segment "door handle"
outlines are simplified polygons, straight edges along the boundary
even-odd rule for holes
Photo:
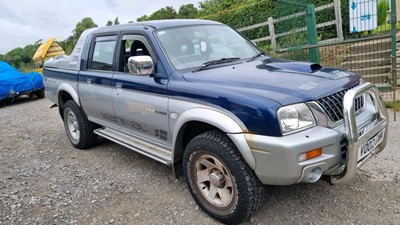
[[[122,83],[116,83],[116,87],[117,89],[121,89],[122,87]]]
[[[87,81],[87,84],[92,84],[92,79],[87,79],[86,83]]]

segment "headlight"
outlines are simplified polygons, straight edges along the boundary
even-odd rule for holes
[[[283,134],[291,133],[297,131],[305,129],[316,125],[316,123],[313,115],[307,105],[303,103],[299,103],[301,104],[297,104],[288,106],[281,107],[278,111],[278,118],[281,129]]]

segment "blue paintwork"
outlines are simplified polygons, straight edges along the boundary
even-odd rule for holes
[[[104,86],[110,86],[111,88],[112,82],[112,72],[108,72],[99,71],[101,72],[89,71],[91,72],[87,72],[84,74],[79,74],[79,82],[83,82],[87,83],[89,79],[91,80],[91,84],[103,85]]]
[[[274,101],[282,105],[286,105],[318,99],[350,87],[355,85],[358,81],[359,77],[356,75],[342,71],[340,75],[329,72],[329,68],[319,70],[315,72],[304,72],[313,64],[305,63],[296,63],[289,65],[293,62],[270,63],[270,58],[265,62],[261,60],[248,63],[246,62],[228,66],[224,66],[194,73],[189,72],[182,76],[189,82],[206,85],[212,90],[224,88],[226,93],[233,92],[242,92],[248,95],[261,96]],[[291,70],[283,69],[285,67],[291,68]],[[304,84],[311,86],[304,88]],[[294,67],[297,64],[298,68]]]
[[[240,118],[247,127],[249,132],[271,136],[281,136],[279,125],[276,118],[276,112],[281,105],[286,105],[315,100],[348,88],[355,85],[359,82],[359,77],[351,73],[328,68],[321,68],[317,71],[311,72],[310,66],[314,64],[306,63],[295,63],[284,61],[278,61],[265,57],[264,59],[251,62],[242,62],[234,65],[222,66],[194,73],[190,72],[183,74],[174,74],[173,78],[181,76],[185,79],[170,79],[169,87],[170,95],[177,97],[191,98],[216,105],[230,111]]]
[[[170,79],[168,86],[169,96],[176,98],[190,99],[197,102],[211,104],[225,109],[236,115],[246,126],[250,132],[260,134],[274,136],[280,136],[280,129],[276,117],[276,111],[280,106],[280,104],[274,101],[264,97],[250,94],[241,91],[233,87],[225,86],[225,87],[209,82],[189,82],[183,79]],[[173,77],[179,76],[177,73]]]
[[[133,90],[142,92],[146,92],[154,94],[163,95],[167,95],[167,88],[166,90],[167,83],[167,79],[161,80],[163,79],[157,78],[152,78],[148,76],[138,76],[128,75],[125,73],[116,73],[112,82],[112,86],[115,87],[117,83],[121,84],[123,89],[129,90]]]
[[[261,57],[251,62],[241,61],[208,67],[200,72],[186,72],[182,73],[174,70],[169,64],[154,34],[155,30],[176,26],[181,26],[207,24],[221,24],[216,22],[199,20],[162,20],[100,28],[87,38],[86,43],[82,51],[81,70],[86,68],[91,37],[98,33],[124,31],[140,32],[147,38],[156,57],[156,61],[163,69],[164,77],[153,78],[136,76],[128,77],[124,74],[119,72],[109,72],[110,76],[100,76],[96,78],[94,73],[90,75],[93,84],[110,85],[115,87],[117,83],[122,83],[124,89],[129,89],[162,95],[215,105],[217,107],[223,108],[235,114],[246,126],[249,132],[269,136],[282,136],[279,126],[276,113],[280,106],[315,100],[349,88],[359,83],[359,76],[349,72],[331,68],[324,68],[317,64],[294,62],[273,59],[267,56]],[[46,76],[60,76],[68,79],[68,74],[49,72],[45,69]],[[85,82],[89,76],[87,71],[79,77],[79,82]]]
[[[78,71],[68,70],[62,70],[54,68],[50,68],[44,67],[43,72],[47,78],[55,78],[60,79],[73,81],[77,81],[78,79]]]

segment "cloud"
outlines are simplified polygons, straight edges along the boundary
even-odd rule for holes
[[[110,8],[114,8],[118,7],[119,4],[118,3],[116,0],[106,0],[106,5],[110,7]]]
[[[143,15],[149,15],[160,8],[168,6],[173,6],[177,11],[182,4],[187,4],[191,3],[197,6],[198,0],[163,0],[141,1],[136,0],[132,1],[120,0],[68,0],[70,1],[54,0],[26,1],[9,0],[1,0],[0,15],[0,54],[4,54],[17,47],[24,47],[25,45],[32,44],[40,39],[47,40],[51,37],[54,37],[58,40],[63,40],[67,38],[75,28],[75,25],[85,17],[91,17],[98,26],[105,26],[108,20],[113,20],[118,16],[120,23],[126,23],[130,21],[134,21]]]

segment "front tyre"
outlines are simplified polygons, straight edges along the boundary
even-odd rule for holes
[[[92,123],[88,121],[87,117],[83,112],[80,107],[78,107],[74,101],[70,100],[64,104],[63,118],[65,129],[67,134],[70,141],[76,148],[81,149],[85,149],[91,147],[95,145],[97,141],[97,135],[93,134],[94,127]]]
[[[224,223],[231,224],[237,224],[250,217],[251,214],[256,211],[264,200],[266,195],[265,188],[255,175],[253,170],[247,164],[235,146],[225,134],[215,130],[216,131],[209,131],[199,135],[189,142],[184,153],[183,169],[186,182],[193,197],[199,206],[207,213],[214,218]]]

